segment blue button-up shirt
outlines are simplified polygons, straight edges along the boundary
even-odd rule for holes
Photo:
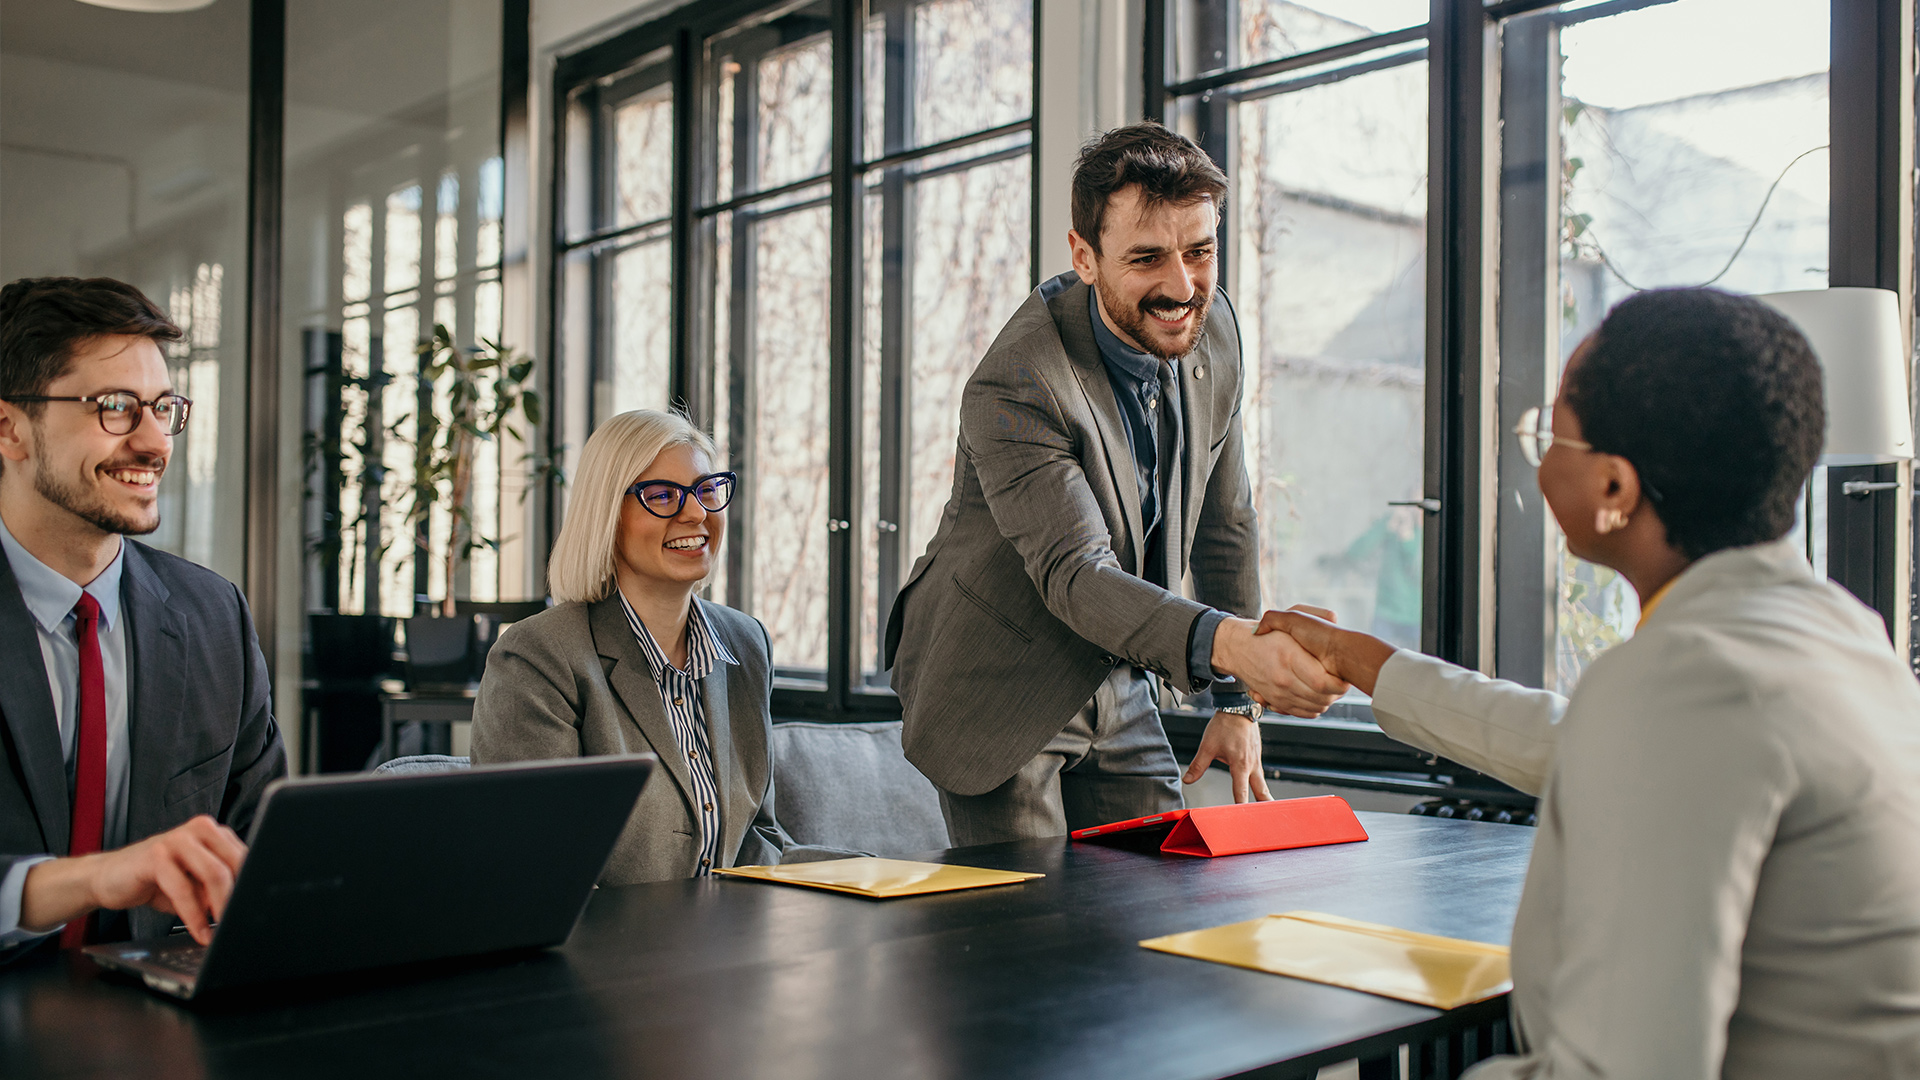
[[[1088,316],[1122,416],[1139,486],[1143,528],[1142,559],[1143,578],[1176,592],[1181,584],[1164,582],[1166,564],[1162,504],[1165,493],[1159,457],[1159,426],[1162,416],[1180,416],[1179,360],[1167,361],[1127,345],[1114,333],[1100,313],[1097,292],[1090,288]],[[1215,672],[1211,665],[1212,641],[1219,625],[1229,613],[1211,609],[1199,616],[1189,634],[1189,669],[1197,676],[1214,678],[1214,702],[1217,707],[1247,704],[1249,700],[1232,678]],[[1079,279],[1071,271],[1041,284],[1042,298],[1049,301]],[[1173,376],[1168,400],[1161,400],[1160,364],[1169,364]],[[1184,468],[1185,440],[1180,441],[1180,459],[1168,464],[1169,468]]]
[[[112,851],[127,843],[127,798],[130,770],[130,744],[128,732],[128,651],[120,588],[124,563],[124,545],[107,568],[83,589],[27,551],[0,522],[0,545],[36,630],[71,788],[75,765],[78,722],[79,647],[73,610],[83,591],[93,596],[100,608],[99,640],[104,680],[107,732],[107,786],[102,850]],[[38,860],[16,862],[0,884],[0,949],[41,936],[22,931],[19,925],[26,873]]]

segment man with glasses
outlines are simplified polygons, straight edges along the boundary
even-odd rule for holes
[[[183,334],[138,288],[110,279],[41,278],[17,280],[0,289],[0,658],[0,931],[0,957],[57,935],[62,945],[164,935],[178,918],[203,945],[228,898],[246,850],[241,841],[267,784],[287,772],[282,741],[272,716],[267,671],[245,601],[231,583],[204,568],[127,539],[159,528],[158,489],[193,403],[174,391],[161,347]]]

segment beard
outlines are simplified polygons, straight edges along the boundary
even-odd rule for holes
[[[46,465],[46,449],[36,430],[34,488],[43,498],[106,533],[133,536],[150,534],[158,529],[160,522],[157,504],[146,507],[144,514],[127,512],[112,505],[103,493],[77,481],[70,482],[56,476]],[[135,454],[131,459],[110,463],[105,468],[132,467],[152,470],[160,475],[165,465],[164,458]]]
[[[1145,297],[1130,309],[1117,305],[1107,311],[1116,328],[1141,346],[1144,351],[1163,360],[1175,360],[1192,351],[1204,330],[1205,319],[1210,307],[1211,294],[1197,291],[1189,301],[1182,303],[1162,295]],[[1179,337],[1168,342],[1166,329],[1158,324],[1150,313],[1155,310],[1168,312],[1186,310],[1193,312],[1190,323]],[[1102,297],[1116,296],[1115,292],[1097,280],[1096,287]]]

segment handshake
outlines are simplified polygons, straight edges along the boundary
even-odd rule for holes
[[[1371,694],[1380,668],[1395,647],[1375,637],[1337,627],[1331,611],[1300,605],[1285,611],[1268,611],[1260,621],[1230,617],[1220,622],[1214,637],[1212,668],[1234,677],[1251,698],[1268,709],[1301,717],[1318,717],[1352,685]],[[1219,712],[1212,719],[1182,780],[1189,784],[1197,782],[1213,762],[1220,762],[1229,774],[1235,803],[1270,800],[1262,766],[1262,738],[1259,725],[1233,713]]]
[[[1275,711],[1301,717],[1318,717],[1353,684],[1371,694],[1379,668],[1394,648],[1373,637],[1338,627],[1331,611],[1299,604],[1285,611],[1268,611],[1258,623],[1248,619],[1228,618],[1220,623],[1214,638],[1213,668],[1233,676],[1256,702]]]

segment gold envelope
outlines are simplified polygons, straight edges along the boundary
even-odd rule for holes
[[[1213,928],[1165,936],[1139,942],[1149,949],[1329,984],[1444,1009],[1485,999],[1511,989],[1508,947],[1430,935],[1315,912],[1296,911]]]
[[[1046,876],[1041,874],[869,857],[771,866],[753,866],[714,870],[713,874],[816,888],[879,899],[1017,883]]]

